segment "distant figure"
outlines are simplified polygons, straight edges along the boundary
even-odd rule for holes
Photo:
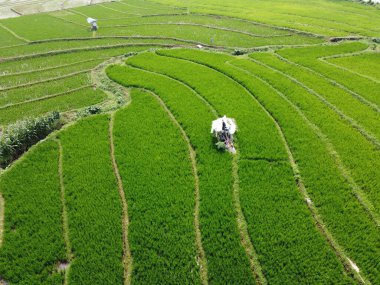
[[[87,18],[87,22],[91,25],[91,31],[95,31],[95,33],[98,29],[97,20],[92,18]]]
[[[91,23],[91,31],[95,31],[95,33],[98,29],[98,27],[96,21],[95,21]]]

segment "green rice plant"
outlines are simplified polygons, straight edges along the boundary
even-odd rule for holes
[[[33,85],[25,87],[12,89],[5,91],[0,91],[0,108],[5,108],[8,106],[24,102],[26,101],[39,99],[43,97],[50,96],[61,93],[70,91],[90,84],[89,73],[83,73],[77,75],[56,80]]]
[[[238,141],[242,159],[239,175],[245,183],[241,183],[241,200],[243,212],[247,219],[249,232],[253,245],[257,251],[263,272],[269,283],[293,284],[298,282],[302,283],[312,279],[316,282],[338,282],[338,280],[348,280],[343,273],[343,268],[338,262],[334,254],[315,227],[310,214],[295,187],[294,181],[289,164],[281,161],[287,160],[284,147],[279,139],[275,129],[249,95],[237,84],[227,84],[233,80],[216,71],[203,66],[181,60],[154,56],[150,54],[142,54],[128,59],[127,63],[139,67],[166,74],[184,82],[192,87],[221,112],[236,119],[239,127]],[[225,60],[232,57],[188,50],[174,50],[172,51],[158,51],[160,55],[178,56],[216,66],[223,65]],[[259,197],[268,195],[269,188],[273,193],[273,202]],[[277,226],[267,227],[269,220],[274,220]],[[276,169],[281,175],[271,174],[270,169]],[[213,89],[207,87],[212,83]],[[312,261],[309,256],[315,257]],[[253,186],[259,183],[260,186]]]
[[[251,133],[253,136],[238,136],[239,147],[244,158],[258,157],[273,158],[282,158],[286,157],[286,153],[280,141],[280,138],[272,122],[252,99],[249,93],[240,85],[224,75],[214,71],[206,67],[176,59],[162,58],[152,53],[144,53],[137,56],[128,58],[126,63],[140,67],[147,67],[153,71],[158,71],[161,73],[167,73],[176,78],[180,78],[200,93],[220,112],[236,119],[239,129],[241,133]],[[169,54],[171,51],[158,51],[158,54]],[[186,69],[182,68],[178,70],[179,65],[190,66]],[[209,88],[210,83],[214,88]],[[204,74],[204,78],[198,74]]]
[[[17,38],[8,31],[3,27],[2,26],[0,21],[0,36],[2,40],[1,39],[0,45],[1,47],[5,47],[10,46],[22,44],[25,42]]]
[[[102,58],[104,62],[107,58],[115,56],[122,55],[134,50],[138,51],[142,49],[146,49],[147,47],[116,47],[114,48],[101,50],[91,51],[78,51],[74,53],[65,53],[54,55],[50,55],[35,57],[30,58],[21,60],[5,62],[0,65],[0,78],[12,74],[24,74],[26,75],[34,71],[38,71],[51,70],[68,65],[72,65],[84,63],[96,60],[101,60]]]
[[[203,43],[217,46],[249,48],[270,45],[304,44],[322,43],[321,38],[307,37],[299,36],[299,35],[268,37],[257,37],[236,31],[231,31],[216,27],[211,26],[207,27],[184,23],[180,24],[176,23],[169,24],[162,23],[156,24],[146,24],[126,26],[116,27],[104,27],[102,30],[102,35],[115,35],[124,36],[133,35],[156,36],[163,35],[161,36],[189,39]]]
[[[289,30],[277,29],[256,23],[243,20],[204,14],[181,14],[177,15],[157,16],[131,17],[99,20],[99,25],[107,27],[107,26],[120,25],[146,24],[161,23],[181,23],[198,24],[202,25],[220,27],[228,29],[238,30],[243,32],[250,33],[260,36],[265,36],[272,37],[270,36],[288,35],[292,33]]]
[[[118,18],[127,16],[128,14],[132,16],[133,16],[133,13],[131,14],[111,8],[106,8],[105,4],[101,4],[99,5],[92,5],[80,7],[77,7],[70,10],[74,12],[75,13],[76,12],[81,15],[83,16],[83,22],[85,25],[86,21],[86,17],[90,17],[98,19],[105,18]],[[90,27],[88,24],[88,31]],[[109,6],[110,7],[113,5]]]
[[[6,166],[11,162],[16,159],[26,151],[33,145],[40,140],[46,137],[50,133],[60,127],[60,115],[58,112],[54,112],[45,116],[34,119],[30,119],[23,121],[18,121],[17,123],[9,125],[7,127],[2,133],[0,137],[0,164],[2,167]]]
[[[182,40],[168,39],[157,37],[148,37],[142,38],[138,36],[127,37],[109,36],[108,37],[90,38],[85,37],[43,41],[42,42],[19,46],[15,49],[8,48],[6,49],[0,49],[0,55],[4,61],[11,61],[22,60],[27,58],[52,56],[58,54],[74,54],[78,52],[96,52],[109,50],[124,49],[126,53],[133,50],[138,51],[147,49],[155,46],[155,43],[160,44],[168,43],[169,44],[176,44],[181,43]],[[146,47],[142,45],[146,43]]]
[[[0,109],[0,124],[5,125],[9,124],[18,120],[28,117],[32,117],[41,115],[52,111],[56,111],[63,112],[73,110],[92,105],[99,103],[105,100],[106,96],[103,92],[99,90],[94,90],[88,87],[78,91],[51,98],[44,100],[40,100],[18,105],[11,106],[6,108]]]
[[[312,90],[318,94],[321,101],[322,101],[342,117],[346,119],[347,123],[357,130],[370,140],[373,136],[375,141],[380,139],[380,125],[372,124],[379,119],[379,114],[369,106],[364,104],[360,104],[357,98],[353,97],[349,92],[341,88],[321,75],[304,68],[301,66],[292,64],[271,56],[260,54],[252,54],[252,58],[261,57],[266,57],[265,63],[294,78],[299,81],[302,85]],[[315,96],[315,94],[310,94],[310,96]]]
[[[316,206],[321,217],[333,237],[348,255],[358,266],[360,270],[371,282],[375,283],[379,281],[378,267],[376,262],[379,258],[380,253],[377,245],[380,239],[377,225],[371,221],[370,216],[352,193],[351,185],[343,178],[337,165],[318,133],[315,132],[314,126],[298,113],[295,109],[299,103],[287,100],[275,93],[267,85],[244,72],[238,70],[226,62],[233,60],[232,57],[190,50],[175,50],[171,51],[159,52],[162,54],[184,58],[208,65],[221,71],[234,78],[249,89],[275,117],[281,125],[292,152],[299,166],[301,175],[311,199],[310,201]],[[253,74],[257,73],[261,77],[265,77],[265,71],[248,61],[239,65]],[[281,82],[277,84],[287,89],[286,81]],[[256,234],[256,226],[251,233]],[[310,255],[304,259],[310,261]],[[282,270],[280,276],[284,276]],[[281,78],[274,78],[275,81]],[[283,250],[283,244],[280,249]]]
[[[52,38],[72,37],[91,36],[90,30],[83,27],[79,27],[71,23],[64,22],[47,14],[37,14],[33,15],[29,15],[21,17],[13,18],[6,19],[1,21],[3,25],[14,32],[18,35],[32,41],[37,40]]]
[[[60,77],[64,77],[73,74],[87,71],[95,67],[106,59],[95,59],[88,61],[84,62],[80,62],[77,64],[69,65],[48,70],[42,71],[34,71],[25,75],[26,74],[14,75],[9,75],[0,77],[0,88],[5,89],[14,88],[21,85],[34,84],[38,82],[51,80],[53,78],[59,79]]]
[[[328,61],[355,73],[361,75],[363,75],[370,78],[374,78],[375,80],[380,81],[380,73],[379,69],[380,61],[380,57],[378,53],[366,53],[368,54],[363,54],[351,56],[340,57],[328,59]]]
[[[334,66],[327,64],[330,61],[323,61],[323,57],[332,57],[338,54],[350,54],[363,51],[364,49],[368,48],[368,45],[360,43],[351,43],[347,44],[343,44],[336,46],[315,47],[311,48],[295,49],[292,51],[285,49],[277,53],[296,63],[311,69],[316,72],[324,76],[337,82],[347,88],[351,91],[356,92],[360,96],[371,103],[376,104],[378,109],[380,105],[380,99],[378,95],[378,82],[359,76],[355,73],[351,73]],[[376,66],[372,65],[366,65],[369,73],[376,73]],[[377,57],[375,53],[373,58]]]
[[[109,117],[105,115],[98,115],[83,119],[75,125],[67,129],[58,135],[63,147],[63,181],[65,188],[69,234],[73,255],[71,262],[68,282],[72,284],[122,284],[123,278],[122,251],[122,213],[115,175],[113,171],[110,155],[110,149],[108,131]]]
[[[308,119],[321,129],[331,143],[338,154],[341,164],[345,166],[356,183],[362,190],[372,203],[372,210],[380,216],[380,197],[377,190],[380,183],[380,177],[377,170],[380,166],[379,154],[368,141],[344,121],[332,110],[315,97],[310,95],[306,90],[281,74],[258,64],[244,60],[232,60],[231,64],[244,69],[253,74],[263,79],[269,84],[284,94],[295,104],[300,108]],[[265,62],[267,58],[273,57],[273,55],[261,54],[254,57],[257,59],[261,59]]]
[[[62,284],[63,275],[58,272],[59,263],[66,260],[61,214],[60,186],[58,172],[58,147],[56,143],[50,140],[39,145],[29,152],[25,156],[2,175],[0,182],[0,190],[5,200],[5,222],[4,241],[0,251],[0,279],[11,284]]]
[[[39,99],[43,97],[50,96],[61,93],[65,92],[69,92],[74,89],[80,88],[83,86],[87,86],[90,84],[89,73],[84,73],[69,77],[55,80],[21,88],[17,88],[5,91],[0,91],[0,108],[4,108],[11,105],[21,103],[26,101]]]
[[[128,214],[130,222],[128,238],[133,259],[132,283],[141,284],[200,284],[199,275],[199,267],[196,262],[196,257],[194,219],[194,179],[191,166],[188,147],[182,137],[180,132],[156,100],[149,93],[133,90],[131,105],[117,112],[115,116],[114,134],[115,140],[115,155],[119,168],[128,205]]]
[[[312,33],[329,36],[347,35],[357,34],[369,36],[377,36],[379,32],[379,25],[380,19],[377,8],[371,7],[364,7],[360,4],[343,1],[311,0],[312,1],[298,1],[296,5],[292,0],[270,2],[266,1],[253,2],[249,1],[222,1],[214,0],[206,2],[199,0],[184,1],[168,0],[155,0],[154,2],[171,5],[179,5],[183,7],[187,7],[192,12],[196,12],[222,15],[257,21],[268,24],[290,28]]]
[[[112,66],[107,69],[107,74],[114,80],[126,86],[132,86],[145,88],[160,96],[186,132],[196,152],[200,194],[200,226],[203,246],[206,255],[209,283],[248,284],[254,283],[249,267],[249,262],[241,245],[233,206],[232,187],[233,181],[231,173],[231,159],[228,154],[216,151],[211,137],[209,133],[210,122],[216,117],[203,101],[184,85],[171,79],[126,66]],[[120,164],[121,169],[125,168]],[[128,177],[123,177],[127,181]]]

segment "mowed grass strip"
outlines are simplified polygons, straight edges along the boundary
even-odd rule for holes
[[[287,159],[285,148],[273,123],[254,100],[249,93],[231,79],[213,69],[186,61],[171,58],[143,55],[139,55],[128,60],[127,62],[161,72],[184,81],[198,91],[221,112],[228,114],[237,120],[239,128],[238,140],[242,159],[239,174],[246,183],[240,183],[241,191],[241,205],[248,224],[248,229],[253,245],[258,253],[263,272],[269,283],[273,282],[292,284],[310,279],[321,282],[344,279],[343,269],[336,258],[333,252],[315,227],[311,216],[301,196],[297,191],[290,165]],[[176,56],[217,66],[225,61],[225,56],[188,50],[175,50],[171,51],[159,51],[160,55]],[[267,199],[256,199],[268,194],[266,189],[271,189],[274,193],[270,204]],[[276,221],[277,226],[267,227],[270,220]],[[211,85],[215,88],[210,90],[204,82]],[[258,177],[257,173],[264,174],[266,178]],[[314,259],[308,258],[313,251]],[[256,187],[256,181],[262,187]],[[258,170],[252,172],[251,167]]]
[[[99,90],[94,90],[90,87],[88,87],[78,91],[61,95],[59,96],[44,100],[38,101],[12,106],[0,110],[0,124],[8,124],[24,118],[36,116],[44,114],[53,111],[65,112],[67,111],[79,109],[88,106],[94,105],[101,102],[105,100],[107,95]]]
[[[200,284],[199,273],[199,268],[196,262],[196,250],[194,220],[194,181],[188,147],[179,130],[173,123],[155,98],[147,92],[133,90],[132,95],[132,102],[129,107],[116,112],[114,128],[115,154],[129,207],[128,212],[130,221],[129,230],[129,239],[133,262],[132,283],[143,284],[159,283],[164,284]]]
[[[234,78],[249,89],[276,119],[282,127],[285,136],[293,153],[300,170],[301,177],[311,198],[311,202],[318,211],[322,220],[336,242],[340,245],[342,252],[341,257],[346,256],[358,265],[360,272],[372,282],[376,283],[379,279],[377,261],[380,255],[377,245],[380,241],[378,228],[370,219],[368,214],[353,194],[351,187],[342,176],[334,159],[328,151],[326,146],[314,129],[311,123],[297,112],[296,104],[280,96],[266,84],[242,71],[238,70],[226,62],[232,60],[234,57],[194,51],[179,50],[166,52],[172,55],[176,52],[175,56],[191,59],[214,67]],[[336,264],[333,268],[337,279],[336,283],[350,283],[350,279],[346,281],[346,277],[338,277],[343,265]],[[328,278],[320,270],[319,278]],[[350,268],[348,260],[341,260],[344,264]],[[308,255],[304,260],[311,261],[310,257],[315,255]],[[248,67],[251,62],[247,62]],[[264,268],[265,264],[261,262]]]
[[[269,67],[257,64],[266,60],[264,59],[273,57],[273,55],[263,53],[255,55],[255,59],[258,60],[258,63],[241,60],[232,60],[228,62],[238,68],[242,68],[253,75],[257,76],[287,96],[291,102],[298,106],[309,120],[319,127],[322,133],[326,136],[328,141],[333,145],[334,151],[341,160],[340,165],[347,169],[354,182],[361,188],[364,195],[369,197],[372,202],[371,211],[374,211],[378,217],[380,213],[379,205],[380,197],[377,190],[380,183],[380,176],[377,170],[380,166],[380,155],[366,139],[353,129],[332,110],[315,97],[310,95],[305,89]]]
[[[58,137],[62,142],[63,154],[63,181],[65,188],[65,194],[69,233],[73,256],[71,261],[68,284],[123,284],[122,243],[122,210],[117,187],[116,178],[114,174],[111,161],[108,131],[109,119],[108,115],[101,115],[84,119],[75,125],[63,131]]]
[[[209,283],[228,284],[254,284],[253,276],[249,269],[249,261],[241,244],[233,205],[232,186],[233,181],[232,174],[231,158],[228,154],[217,152],[210,136],[210,123],[215,117],[212,110],[195,92],[179,82],[166,77],[126,66],[112,66],[107,69],[107,74],[115,81],[126,86],[142,87],[148,89],[156,94],[162,99],[186,132],[194,149],[195,149],[198,169],[200,197],[200,228],[203,246],[207,261]]]
[[[65,248],[61,215],[60,186],[58,172],[58,144],[52,141],[47,141],[34,148],[19,161],[2,175],[0,183],[0,189],[6,204],[4,238],[0,253],[0,278],[10,284],[62,284],[63,279],[58,270],[58,263],[66,260]]]

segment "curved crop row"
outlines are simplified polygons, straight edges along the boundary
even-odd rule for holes
[[[380,215],[379,206],[380,197],[377,192],[377,186],[380,178],[377,173],[377,169],[380,165],[379,154],[367,140],[354,130],[343,120],[329,108],[313,96],[310,96],[306,90],[275,70],[266,65],[260,66],[258,63],[264,62],[268,55],[263,54],[261,55],[256,55],[257,63],[250,63],[243,61],[232,61],[231,63],[235,65],[246,69],[253,74],[262,78],[274,87],[285,94],[293,103],[298,105],[308,118],[322,130],[334,146],[333,153],[337,152],[342,161],[340,167],[347,168],[352,176],[360,187],[362,192],[370,197],[372,202],[371,211],[374,211],[376,217]],[[374,166],[369,168],[368,165]],[[313,108],[308,107],[313,105]]]
[[[67,93],[45,100],[34,101],[29,103],[24,104],[20,104],[3,109],[0,110],[0,125],[7,124],[14,122],[23,118],[32,116],[36,116],[47,113],[51,111],[56,111],[63,112],[71,110],[79,109],[84,107],[94,105],[101,102],[106,98],[106,94],[99,90],[93,90],[92,87],[88,87],[72,93]]]
[[[5,224],[3,245],[0,249],[0,279],[13,284],[62,284],[62,277],[58,271],[59,263],[66,260],[65,249],[62,227],[61,212],[60,187],[58,172],[58,147],[56,142],[48,141],[32,149],[23,159],[2,175],[0,182],[0,190],[6,203],[4,226]]]
[[[68,92],[79,87],[88,85],[90,83],[88,73],[84,73],[82,74],[71,77],[64,78],[48,82],[44,82],[40,84],[36,84],[32,86],[23,87],[0,92],[0,106],[3,107],[24,102],[29,100],[33,100],[37,99],[54,94],[56,94],[59,89],[62,92]]]
[[[117,187],[116,178],[113,171],[110,154],[109,137],[108,131],[109,117],[105,115],[87,118],[60,133],[58,137],[62,144],[63,154],[63,181],[65,189],[65,196],[67,211],[69,234],[73,256],[70,263],[69,284],[121,284],[123,279],[122,252],[122,210]],[[73,136],[77,140],[72,140]]]
[[[212,66],[228,74],[246,86],[275,116],[282,126],[287,139],[297,161],[306,187],[311,197],[311,201],[317,208],[322,218],[332,235],[341,246],[344,253],[358,265],[359,269],[371,282],[375,283],[379,281],[377,261],[380,253],[377,246],[380,240],[377,226],[370,220],[369,216],[352,194],[349,185],[341,175],[333,159],[327,151],[325,145],[309,126],[305,123],[303,118],[288,112],[295,108],[264,85],[253,77],[226,64],[232,57],[186,50],[166,51],[165,54],[188,59]],[[350,263],[346,260],[342,261],[346,264]]]
[[[215,106],[233,116],[237,119],[240,129],[244,129],[245,137],[239,135],[239,144],[243,158],[249,158],[238,163],[243,166],[239,173],[243,180],[251,182],[241,184],[242,190],[242,197],[243,213],[248,216],[248,228],[255,248],[259,255],[259,261],[263,264],[264,274],[270,283],[281,280],[286,283],[299,282],[306,277],[289,268],[286,274],[279,268],[273,264],[286,262],[289,258],[290,253],[274,254],[273,245],[278,238],[277,234],[268,235],[266,231],[269,213],[275,214],[278,209],[286,208],[287,214],[281,212],[277,218],[271,218],[278,223],[281,215],[286,219],[280,223],[289,228],[289,219],[296,224],[303,224],[308,221],[308,229],[298,233],[301,239],[309,240],[313,239],[315,244],[312,248],[318,248],[317,252],[324,252],[323,257],[311,261],[309,266],[304,264],[302,253],[293,248],[289,249],[294,258],[291,263],[299,263],[299,268],[306,267],[300,271],[308,271],[307,278],[318,278],[319,273],[311,274],[312,269],[324,270],[324,278],[339,280],[342,276],[342,269],[332,270],[338,264],[332,252],[314,227],[307,209],[299,195],[294,189],[295,185],[289,164],[281,161],[287,156],[280,140],[276,143],[272,140],[278,135],[267,130],[272,128],[263,120],[261,111],[255,107],[254,101],[229,80],[221,80],[224,76],[196,65],[173,59],[159,57],[148,54],[144,54],[130,58],[127,63],[163,73],[182,80],[191,86]],[[268,206],[268,202],[258,199],[260,193],[267,195],[267,189],[271,189],[279,187],[273,194],[278,197],[279,193],[288,189],[281,200],[285,203],[280,206],[279,198],[274,198],[273,205]],[[262,178],[260,187],[251,186],[260,181],[252,171],[256,166],[259,173],[263,173],[266,178]],[[281,180],[280,175],[275,175],[275,179],[269,178],[272,174],[270,170],[274,167],[281,173],[288,173]],[[215,79],[219,82],[213,90],[208,89],[202,82],[212,83]],[[251,145],[261,146],[255,153],[247,147],[249,140]],[[234,101],[241,106],[238,114],[235,110]],[[270,143],[267,150],[262,150],[265,141]],[[125,70],[128,74],[128,82],[133,85],[130,79],[131,71]],[[289,208],[285,205],[289,203],[289,199],[295,203]],[[265,162],[266,159],[274,159],[275,163]],[[278,156],[281,152],[277,153],[277,149],[282,149],[283,155]],[[284,228],[278,227],[278,233],[283,232]],[[208,249],[205,243],[206,256],[208,256]],[[258,127],[265,129],[266,134],[264,136],[264,130],[260,131]],[[265,257],[260,256],[269,249]],[[326,261],[326,254],[332,259]],[[276,270],[282,271],[280,275],[276,274]],[[254,118],[245,119],[254,114]],[[286,242],[286,238],[282,237],[282,242]],[[249,136],[249,134],[254,132],[255,136]],[[180,65],[181,71],[175,68]],[[312,265],[315,261],[319,266]],[[203,214],[201,205],[201,220]],[[271,181],[275,184],[267,184]],[[290,213],[291,208],[295,211]],[[262,219],[261,223],[256,221]]]
[[[185,130],[196,152],[199,180],[200,197],[201,201],[200,208],[200,226],[202,237],[202,241],[207,260],[209,283],[250,284],[254,283],[249,267],[249,263],[240,244],[233,204],[232,189],[231,160],[229,155],[216,152],[209,135],[209,124],[215,117],[207,105],[186,86],[168,78],[129,67],[117,66],[107,68],[107,74],[113,79],[121,84],[128,86],[142,87],[150,90],[159,96],[165,103]]]
[[[328,58],[342,54],[348,55],[364,51],[368,46],[367,44],[359,43],[348,43],[335,46],[312,47],[292,50],[285,49],[276,53],[296,63],[309,68],[314,71],[341,84],[350,90],[358,94],[370,102],[377,105],[378,109],[380,106],[380,100],[378,94],[378,82],[359,76],[355,73],[351,73],[331,65],[327,64],[329,62]],[[362,67],[366,69],[368,73],[376,73],[377,68],[374,63],[367,65],[362,63]],[[325,59],[327,56],[327,62]]]
[[[336,65],[339,67],[349,71],[350,72],[360,76],[365,77],[378,83],[380,83],[380,74],[378,68],[379,64],[379,55],[377,52],[368,53],[359,55],[350,56],[350,54],[344,57],[334,58],[327,59],[328,62]]]
[[[196,251],[194,221],[194,180],[187,146],[183,140],[179,131],[153,97],[145,92],[133,91],[131,104],[126,108],[119,111],[115,114],[114,136],[116,160],[118,164],[128,205],[128,213],[130,221],[128,237],[133,260],[132,283],[147,284],[160,283],[165,284],[184,283],[199,284],[199,267],[196,262]],[[144,142],[143,148],[140,142]]]

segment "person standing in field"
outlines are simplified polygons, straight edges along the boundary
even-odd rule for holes
[[[95,21],[91,23],[91,31],[96,32],[98,30],[98,26],[96,21]]]
[[[92,18],[87,18],[87,22],[91,25],[90,31],[92,31],[93,35],[94,38],[96,35],[96,33],[98,29],[97,20]]]

